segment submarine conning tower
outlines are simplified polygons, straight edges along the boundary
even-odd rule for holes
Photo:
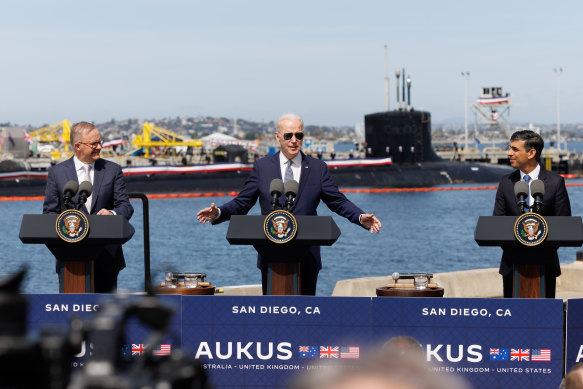
[[[433,151],[431,139],[431,114],[426,111],[402,110],[365,114],[365,130],[366,152],[367,157],[385,158],[389,156],[396,162],[421,162],[438,161],[442,159]]]
[[[399,163],[406,162],[417,163],[443,160],[433,151],[431,139],[431,114],[426,111],[415,111],[411,104],[411,87],[412,83],[410,75],[406,77],[405,68],[395,70],[396,84],[396,110],[389,111],[389,90],[388,67],[385,74],[385,111],[371,114],[365,115],[365,129],[366,157],[383,158],[391,157],[393,162]],[[387,49],[385,45],[385,63],[386,61]]]

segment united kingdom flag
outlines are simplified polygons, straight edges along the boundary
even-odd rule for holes
[[[334,347],[328,346],[320,346],[320,358],[329,358],[327,359],[334,358],[339,358],[340,353],[339,348],[338,346]]]
[[[510,355],[511,361],[529,361],[530,359],[530,349],[511,349]]]
[[[145,350],[145,346],[142,344],[132,344],[131,351],[132,352],[132,356],[142,355],[143,354]]]

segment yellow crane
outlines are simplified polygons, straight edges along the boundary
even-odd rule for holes
[[[135,147],[145,148],[145,157],[150,156],[151,148],[154,147],[163,147],[162,154],[166,154],[166,152],[169,148],[177,146],[189,146],[198,148],[202,146],[202,142],[199,140],[191,139],[168,130],[155,126],[147,121],[143,125],[141,134],[136,135],[132,142],[132,146]]]
[[[64,157],[69,157],[72,153],[69,147],[70,145],[70,140],[71,126],[70,121],[65,119],[61,122],[40,128],[29,133],[29,136],[40,143],[58,144],[55,150],[51,151],[51,157],[57,159]]]

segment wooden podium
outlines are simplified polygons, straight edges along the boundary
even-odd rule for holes
[[[93,293],[93,261],[97,259],[106,244],[122,244],[128,241],[134,234],[134,229],[125,217],[118,215],[99,216],[95,215],[88,215],[89,231],[87,235],[82,241],[75,243],[64,242],[56,233],[56,221],[59,215],[53,214],[37,214],[33,215],[23,215],[19,237],[24,244],[44,244],[57,259],[64,262],[64,267],[60,275],[62,282],[60,282],[60,293]]]
[[[300,262],[312,246],[330,246],[340,237],[340,230],[331,216],[294,216],[298,224],[297,235],[289,242],[280,244],[272,242],[265,236],[264,229],[265,215],[236,215],[231,217],[226,237],[231,245],[253,245],[262,259],[268,262],[268,276],[267,295],[299,295],[301,271]]]
[[[479,246],[498,246],[511,251],[513,259],[513,297],[526,298],[539,298],[545,295],[545,278],[544,265],[552,261],[557,248],[562,246],[571,247],[580,247],[583,243],[583,225],[581,217],[563,216],[552,216],[544,217],[548,226],[548,234],[545,240],[537,246],[529,247],[517,242],[514,232],[514,226],[518,216],[480,216],[475,231],[474,237]]]

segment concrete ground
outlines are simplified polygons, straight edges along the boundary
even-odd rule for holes
[[[502,297],[502,278],[498,273],[498,268],[480,269],[441,273],[435,273],[432,282],[444,289],[444,297],[474,298],[493,298]],[[393,284],[394,282],[391,275],[374,277],[357,278],[338,281],[331,296],[366,297],[376,297],[376,288]],[[565,299],[583,298],[583,261],[579,260],[568,264],[561,264],[562,275],[557,280],[557,298]],[[244,285],[240,286],[229,286],[218,288],[223,291],[218,293],[220,295],[261,295],[261,285]],[[404,284],[413,280],[402,280]]]

